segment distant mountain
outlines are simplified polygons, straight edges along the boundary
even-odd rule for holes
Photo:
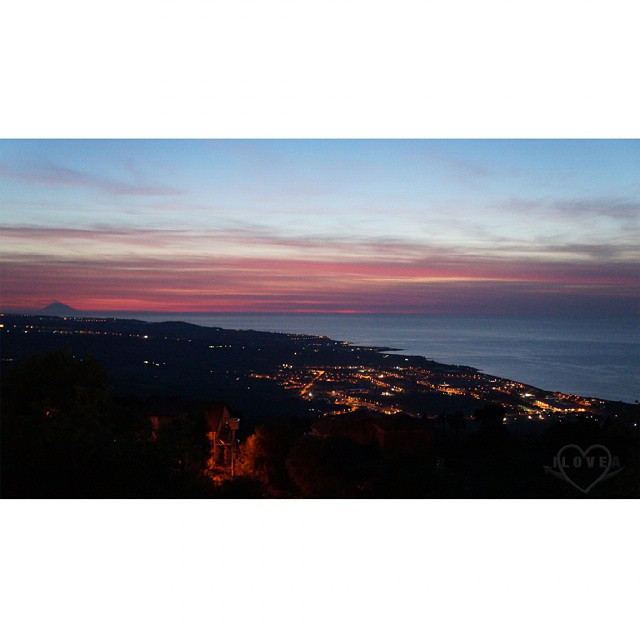
[[[77,315],[81,315],[81,312],[65,304],[58,301],[55,301],[45,307],[38,312],[47,315],[56,316]]]

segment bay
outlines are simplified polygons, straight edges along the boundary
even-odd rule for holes
[[[421,355],[439,362],[476,367],[486,373],[519,381],[548,390],[629,402],[633,402],[640,398],[640,337],[639,324],[636,318],[566,318],[549,317],[537,318],[482,316],[360,314],[212,313],[147,313],[122,312],[111,315],[150,321],[179,320],[204,326],[326,336],[360,345],[388,347],[401,350],[411,355]]]

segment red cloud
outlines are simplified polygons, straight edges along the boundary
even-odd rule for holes
[[[53,299],[60,299],[80,309],[104,310],[221,311],[339,311],[372,312],[486,312],[515,309],[539,308],[540,304],[566,308],[604,303],[622,312],[637,308],[638,265],[632,264],[561,264],[528,260],[510,261],[441,256],[407,263],[245,259],[235,258],[146,258],[123,260],[78,260],[15,255],[2,265],[4,307],[39,307]]]

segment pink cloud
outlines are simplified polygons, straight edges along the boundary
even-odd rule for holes
[[[4,307],[39,307],[53,299],[60,299],[80,309],[103,310],[113,309],[183,311],[298,311],[302,310],[380,312],[452,312],[464,309],[483,313],[498,307],[527,308],[550,303],[558,307],[582,304],[580,300],[603,302],[621,310],[637,308],[638,264],[559,264],[523,260],[506,262],[487,259],[440,258],[409,263],[317,261],[312,260],[216,258],[147,258],[120,260],[65,259],[37,256],[12,256],[1,264]]]

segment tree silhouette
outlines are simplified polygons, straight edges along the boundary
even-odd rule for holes
[[[112,463],[113,435],[108,426],[110,398],[105,375],[96,360],[90,357],[76,358],[67,352],[53,352],[37,358],[32,358],[8,373],[2,384],[2,481],[3,493],[21,489],[29,493],[52,495],[90,495],[105,476],[107,467]]]
[[[329,497],[338,498],[371,496],[375,491],[380,471],[379,458],[375,451],[370,448],[359,445],[350,439],[337,437],[331,437],[324,439],[302,436],[292,449],[286,463],[291,478],[303,497]]]
[[[2,380],[1,481],[2,496],[8,497],[204,497],[213,495],[213,485],[197,469],[200,451],[188,424],[182,426],[160,443],[151,441],[149,425],[139,405],[129,399],[124,403],[115,402],[109,391],[106,375],[96,360],[89,356],[79,358],[63,351],[34,357],[8,371]]]
[[[479,432],[481,444],[491,447],[495,447],[499,445],[503,445],[507,435],[506,427],[504,423],[504,419],[506,412],[503,406],[496,404],[487,404],[482,407],[475,410],[473,416],[480,424],[480,428]]]
[[[249,436],[240,448],[239,472],[249,475],[270,487],[277,489],[289,489],[291,485],[288,470],[285,464],[290,451],[298,439],[308,426],[306,422],[298,419],[291,418],[278,420],[268,424],[260,425],[253,434]]]

